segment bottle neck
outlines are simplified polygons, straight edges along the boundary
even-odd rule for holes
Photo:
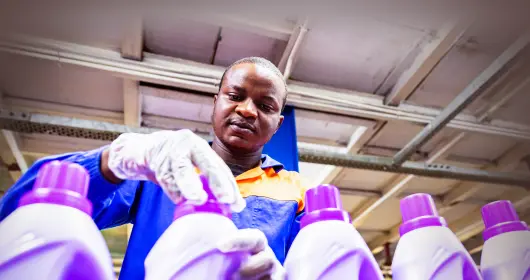
[[[351,221],[349,214],[345,211],[334,208],[324,208],[326,209],[317,210],[309,212],[304,215],[301,220],[301,228],[307,226],[316,222],[333,220],[338,221],[342,221],[350,223]]]
[[[20,200],[19,203],[19,207],[32,204],[41,203],[53,204],[71,207],[79,210],[91,216],[93,210],[91,202],[87,198],[83,197],[78,193],[67,189],[41,188],[37,188],[25,194]]]
[[[184,216],[197,213],[205,213],[221,215],[230,219],[233,217],[230,210],[229,205],[216,202],[216,201],[209,200],[202,205],[194,205],[190,203],[186,202],[176,206],[174,214],[173,220],[176,220]]]
[[[483,235],[484,242],[494,237],[502,234],[505,233],[517,231],[529,231],[529,229],[525,222],[519,221],[510,221],[512,222],[507,222],[498,224],[488,228],[484,230]]]
[[[399,228],[400,236],[402,236],[409,232],[422,228],[427,227],[437,226],[438,227],[446,227],[447,225],[444,218],[443,217],[435,216],[422,216],[417,218],[411,219],[403,223]]]

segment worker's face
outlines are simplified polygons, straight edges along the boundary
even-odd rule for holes
[[[250,63],[245,63],[234,66],[226,74],[220,91],[215,98],[212,119],[215,134],[225,146],[231,149],[238,149],[243,152],[250,152],[257,151],[267,143],[283,122],[283,118],[280,114],[286,92],[282,80],[270,70],[261,66]]]

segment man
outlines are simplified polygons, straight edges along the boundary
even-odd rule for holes
[[[109,145],[89,152],[79,152],[45,158],[35,163],[5,195],[0,204],[0,221],[14,210],[21,196],[32,188],[38,170],[43,164],[52,160],[62,160],[76,162],[88,170],[91,178],[88,196],[94,206],[93,219],[101,230],[131,222],[134,226],[120,275],[121,279],[144,279],[144,261],[149,251],[160,236],[171,223],[175,205],[183,197],[198,205],[205,201],[206,196],[197,174],[196,167],[209,178],[210,188],[219,201],[229,203],[234,212],[233,220],[240,230],[237,235],[218,245],[222,251],[245,250],[254,253],[234,277],[245,279],[282,279],[284,274],[281,265],[292,242],[299,230],[299,222],[303,212],[303,199],[304,191],[297,173],[284,170],[282,164],[261,153],[264,146],[279,128],[283,120],[281,113],[285,105],[287,94],[286,85],[280,72],[273,64],[263,58],[244,58],[231,65],[224,73],[215,99],[212,120],[215,137],[211,145],[188,130],[174,131],[162,131],[147,135],[129,133],[123,134]]]

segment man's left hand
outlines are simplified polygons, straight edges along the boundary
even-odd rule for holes
[[[219,249],[223,252],[249,252],[251,255],[241,266],[237,274],[231,279],[238,280],[264,280],[268,279],[273,280],[285,280],[285,271],[277,259],[273,251],[268,245],[267,239],[263,232],[257,229],[241,229],[235,235],[224,241],[219,245]]]

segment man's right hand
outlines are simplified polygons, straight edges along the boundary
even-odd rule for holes
[[[150,180],[160,185],[168,197],[176,203],[183,197],[191,203],[200,204],[205,203],[207,196],[195,167],[208,177],[210,187],[212,192],[220,202],[230,204],[233,212],[240,212],[245,206],[245,202],[241,195],[234,177],[229,168],[225,163],[211,148],[206,141],[189,130],[181,130],[177,131],[161,131],[150,134],[125,133],[121,135],[109,146],[107,163],[108,169],[118,178],[124,180]]]

